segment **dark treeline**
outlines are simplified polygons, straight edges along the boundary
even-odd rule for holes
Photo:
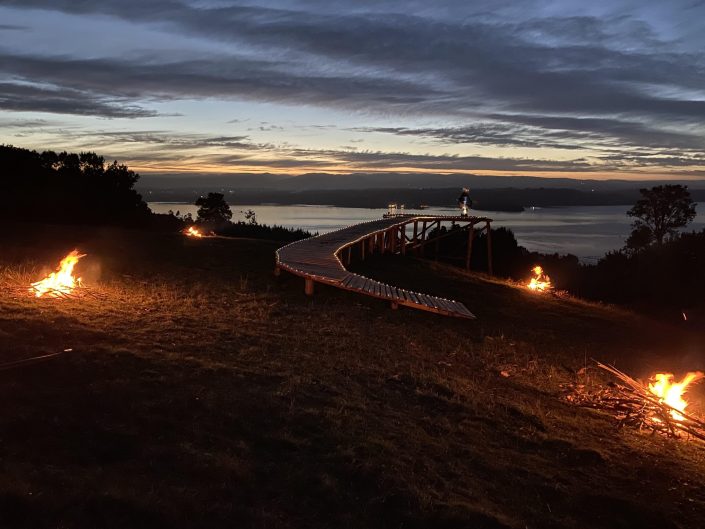
[[[41,152],[0,144],[0,194],[3,203],[0,209],[0,218],[15,221],[51,223],[56,224],[111,225],[171,231],[179,231],[188,224],[188,220],[172,215],[153,214],[135,187],[140,175],[118,162],[106,163],[105,158],[92,152],[75,153],[47,151]],[[250,223],[227,222],[219,231],[225,235],[291,241],[310,236],[307,232]]]
[[[0,146],[0,192],[3,202],[0,212],[1,218],[25,221],[36,221],[58,223],[134,225],[144,225],[150,223],[151,213],[141,196],[134,188],[139,176],[132,170],[116,161],[106,164],[105,159],[92,152],[74,153],[48,151],[38,152],[10,146]]]
[[[230,237],[240,237],[266,239],[287,242],[291,242],[310,237],[311,233],[300,229],[286,228],[277,225],[271,226],[259,224],[256,219],[256,212],[252,210],[244,211],[245,221],[232,221],[233,213],[223,194],[211,192],[205,196],[201,196],[195,201],[195,205],[199,206],[195,220],[189,215],[181,216],[177,213],[169,212],[170,216],[182,222],[184,226],[194,225],[204,231]]]
[[[272,226],[246,222],[231,222],[218,232],[225,236],[264,239],[286,242],[291,242],[306,238],[311,237],[311,233],[305,230],[288,228],[276,225]]]
[[[531,276],[531,267],[541,264],[556,288],[584,298],[619,304],[654,312],[665,311],[675,314],[692,309],[705,310],[705,231],[684,233],[660,245],[652,245],[635,252],[624,250],[609,253],[595,264],[583,264],[573,255],[543,254],[532,252],[518,245],[513,233],[505,228],[492,229],[493,263],[495,275],[519,281],[527,281]],[[439,258],[444,261],[464,267],[467,234],[458,229],[458,233],[440,240]],[[472,262],[473,269],[482,271],[487,269],[486,234],[478,232],[474,239]],[[425,247],[426,257],[433,258],[435,249],[432,244]]]

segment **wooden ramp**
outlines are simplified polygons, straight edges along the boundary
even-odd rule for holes
[[[462,223],[469,234],[468,257],[471,250],[475,224],[484,223],[489,234],[490,219],[475,217],[460,217],[400,215],[362,223],[339,230],[289,244],[276,251],[276,275],[282,269],[305,278],[306,293],[312,296],[314,281],[389,301],[394,309],[400,305],[455,317],[475,319],[474,315],[460,302],[395,287],[348,271],[342,261],[349,263],[353,252],[363,259],[372,252],[389,253],[404,253],[408,250],[421,247],[436,240],[426,238],[434,226],[439,228],[443,222],[450,222],[457,226]],[[413,227],[413,239],[406,233]]]

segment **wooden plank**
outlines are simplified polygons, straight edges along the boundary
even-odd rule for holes
[[[425,305],[430,307],[431,306],[424,295],[420,293],[416,293],[416,296],[418,300],[419,304]]]
[[[368,291],[372,296],[376,295],[377,287],[378,282],[370,278],[370,282],[368,286]]]
[[[357,290],[360,290],[364,284],[365,279],[363,276],[355,275],[355,276],[351,284],[351,287]]]
[[[439,308],[441,308],[440,301],[439,299],[434,296],[432,296],[428,295],[427,297],[434,307]]]
[[[441,309],[452,312],[454,310],[448,305],[448,301],[441,298],[436,298],[435,300]]]
[[[423,300],[424,304],[428,306],[433,308],[437,308],[436,304],[434,302],[433,297],[425,294],[419,294],[419,295]]]

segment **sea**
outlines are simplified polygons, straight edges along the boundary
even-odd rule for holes
[[[622,248],[630,232],[632,219],[625,214],[630,206],[570,206],[549,208],[529,207],[521,212],[470,211],[471,214],[492,218],[492,227],[506,227],[513,231],[520,245],[531,251],[576,255],[583,262],[595,262],[608,252]],[[233,221],[244,220],[244,212],[254,210],[257,223],[303,229],[315,233],[325,233],[360,222],[381,218],[387,209],[354,208],[319,205],[268,205],[232,205]],[[183,215],[189,213],[196,217],[197,206],[191,204],[167,202],[150,202],[149,207],[156,213],[178,212]],[[687,231],[705,229],[705,203],[698,203],[696,207],[697,215],[695,220],[687,227]],[[446,215],[457,214],[457,208],[445,207],[431,207],[422,211],[408,209],[404,212]]]

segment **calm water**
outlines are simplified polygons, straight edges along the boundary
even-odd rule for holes
[[[521,245],[530,250],[546,253],[571,253],[586,261],[596,260],[609,251],[621,248],[630,231],[631,220],[626,214],[629,206],[576,206],[570,207],[529,209],[516,213],[482,211],[475,214],[492,218],[494,227],[502,226],[512,229]],[[309,205],[284,206],[266,205],[232,206],[233,220],[244,219],[244,211],[251,209],[255,211],[258,223],[274,224],[322,233],[341,228],[358,222],[380,218],[387,209],[372,209]],[[153,202],[148,204],[155,213],[165,213],[171,210],[182,214],[191,213],[195,219],[197,207],[192,204]],[[705,203],[698,203],[698,215],[688,230],[701,230],[705,228]],[[455,214],[458,210],[454,208],[430,208],[422,211],[428,214]]]

